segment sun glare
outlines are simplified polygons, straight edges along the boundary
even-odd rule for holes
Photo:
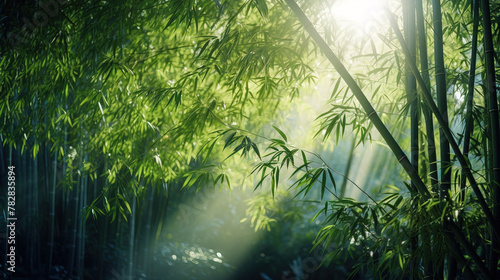
[[[353,26],[365,32],[373,31],[379,20],[383,14],[384,4],[384,0],[336,0],[330,10],[331,15],[336,22]]]

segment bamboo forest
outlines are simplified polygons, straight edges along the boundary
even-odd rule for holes
[[[500,0],[14,0],[1,0],[0,5],[0,254],[0,279],[193,280],[460,279],[500,279]]]

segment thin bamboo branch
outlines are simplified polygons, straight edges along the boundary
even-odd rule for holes
[[[288,147],[296,148],[301,150],[304,152],[312,155],[319,159],[328,169],[337,174],[341,176],[345,179],[352,184],[360,191],[370,200],[376,204],[378,204],[376,200],[372,198],[369,194],[353,181],[345,175],[331,167],[320,155],[314,152],[312,152],[308,150],[300,149],[300,148],[293,145],[287,144]],[[235,130],[244,132],[249,134],[266,140],[270,141],[273,140],[269,138],[244,129],[233,126],[226,123],[215,114],[214,112],[210,111],[213,117],[220,123],[227,127]]]
[[[485,59],[487,92],[489,113],[489,129],[491,140],[491,177],[492,181],[491,183],[493,202],[493,213],[496,223],[500,225],[500,127],[499,112],[496,88],[495,74],[495,56],[492,37],[491,22],[490,5],[488,0],[481,0],[481,8],[483,19],[483,24]],[[489,265],[492,274],[496,274],[498,270],[498,261],[500,257],[498,250],[500,239],[498,229],[492,228],[492,247]]]

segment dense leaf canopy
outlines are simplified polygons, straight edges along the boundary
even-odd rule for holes
[[[0,43],[0,134],[4,151],[18,151],[35,159],[41,152],[55,156],[63,170],[58,181],[62,191],[81,188],[84,176],[99,184],[82,213],[87,218],[107,214],[114,220],[133,216],[136,198],[145,200],[151,187],[164,194],[174,182],[185,188],[252,186],[270,189],[273,195],[278,188],[287,187],[294,196],[312,199],[324,206],[315,218],[325,220],[314,244],[335,247],[328,260],[340,253],[351,254],[355,247],[363,250],[358,269],[376,278],[451,274],[453,269],[443,267],[455,259],[464,275],[476,274],[491,278],[497,272],[500,207],[498,184],[498,110],[499,60],[500,42],[500,4],[481,0],[481,13],[473,14],[480,1],[390,1],[366,27],[335,19],[336,0],[292,1],[239,0],[235,1],[135,1],[101,0],[78,1],[48,0],[39,2],[11,1],[1,9],[0,32],[4,40]],[[351,165],[346,155],[332,160],[332,148],[341,147],[346,139],[353,141],[353,149],[359,145],[379,143],[378,157],[367,172],[372,179],[382,168],[395,174],[399,182],[377,182],[359,186],[338,168]],[[274,220],[264,212],[265,197],[249,202],[252,225],[260,229],[269,229]],[[360,201],[345,197],[345,188],[357,188],[363,192]],[[299,140],[297,130],[305,126],[312,143]],[[451,145],[451,159],[435,154]],[[442,29],[434,23],[437,9],[442,16]],[[435,183],[442,185],[440,197]],[[436,100],[440,111],[432,110]],[[492,20],[482,25],[480,18]],[[312,103],[316,110],[306,109]],[[300,118],[312,122],[305,125]]]

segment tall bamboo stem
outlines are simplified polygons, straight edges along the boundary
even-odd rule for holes
[[[418,101],[416,80],[408,65],[406,65],[406,88],[408,99],[410,106],[410,160],[415,170],[419,171],[419,143],[418,139],[419,135],[419,126]],[[415,20],[415,8],[414,3],[410,3],[410,0],[403,0],[403,9],[404,27],[406,40],[411,57],[412,63],[416,63],[416,43]],[[410,275],[411,279],[417,279],[418,277],[417,270],[418,272],[419,260],[416,258],[412,258]],[[417,252],[418,246],[418,233],[415,231],[411,233],[411,240],[410,240],[412,252]],[[412,223],[416,222],[416,217],[412,217]],[[411,183],[413,188],[415,188],[413,181]]]
[[[144,234],[145,234],[145,242],[143,245],[144,250],[143,253],[144,253],[143,258],[143,269],[147,276],[148,275],[149,269],[148,263],[149,263],[151,237],[152,221],[154,197],[154,192],[153,188],[150,184],[148,187],[148,191],[147,198],[148,196],[146,222]]]
[[[135,233],[136,213],[136,199],[137,199],[133,194],[132,196],[132,217],[130,227],[129,251],[129,259],[128,272],[128,276],[132,279],[133,279],[134,267],[134,255]]]
[[[54,153],[53,166],[53,176],[52,187],[50,193],[50,231],[49,254],[49,277],[51,274],[51,270],[53,259],[54,239],[55,217],[55,197],[57,181],[57,159],[58,153],[57,148]]]
[[[433,16],[434,38],[435,77],[436,81],[437,106],[446,125],[448,126],[448,117],[447,106],[448,108],[447,96],[446,75],[444,61],[444,54],[443,50],[444,44],[442,30],[442,17],[440,0],[433,0],[432,3]],[[449,142],[441,126],[439,130],[440,140],[440,154],[441,160],[440,167],[441,171],[440,190],[440,199],[443,201],[449,199],[449,194],[451,183],[451,176],[450,147]],[[457,273],[456,262],[449,254],[448,259],[449,270],[448,275],[448,279],[455,279]]]
[[[491,159],[492,164],[491,168],[492,172],[491,180],[492,195],[494,203],[493,208],[494,217],[497,225],[500,225],[500,139],[500,126],[497,95],[496,91],[495,70],[495,56],[492,37],[490,6],[488,0],[481,0],[481,9],[483,17],[484,48],[485,52],[486,80],[489,114],[489,128],[491,140]],[[498,270],[497,265],[499,259],[499,255],[498,251],[500,242],[496,229],[492,227],[492,247],[489,268],[494,276]]]
[[[440,0],[433,0],[432,3],[434,30],[434,48],[435,70],[437,101],[437,106],[446,126],[448,126],[448,120],[447,105],[448,107],[447,97],[446,76],[444,62],[443,46],[444,46],[442,30],[442,17]],[[449,142],[444,132],[442,127],[440,127],[440,148],[441,162],[440,167],[441,171],[440,190],[440,195],[441,199],[447,199],[451,180],[451,173],[449,169],[450,165],[450,155]]]
[[[471,135],[473,131],[474,127],[474,121],[472,112],[473,108],[474,90],[475,79],[476,73],[477,41],[478,37],[479,15],[479,4],[477,0],[473,0],[472,3],[473,30],[472,35],[471,56],[470,61],[470,67],[468,85],[468,91],[466,103],[465,128],[464,134],[463,153],[466,158],[469,156],[470,142]],[[462,171],[460,186],[460,203],[463,203],[466,199],[465,195],[466,183],[466,178],[464,172]],[[463,220],[460,214],[459,219],[459,225],[461,225]]]
[[[477,47],[477,43],[479,20],[479,4],[477,0],[472,0],[473,20],[473,29],[471,50],[470,67],[468,85],[468,93],[466,103],[465,127],[463,147],[463,152],[464,156],[468,158],[469,151],[470,147],[470,140],[472,132],[474,127],[472,111],[473,109],[474,87],[476,72],[475,74],[476,67]],[[462,171],[461,186],[462,200],[465,199],[464,194],[466,180],[465,176]]]
[[[417,108],[418,104],[418,98],[416,90],[416,80],[408,65],[406,70],[407,80],[407,91],[408,101],[410,104],[410,117],[411,121],[410,136],[410,151],[410,159],[414,168],[418,171],[419,144],[418,143],[418,130],[419,116]],[[409,0],[404,0],[404,10],[405,34],[406,40],[411,57],[412,63],[416,63],[416,44],[415,21],[415,11],[413,3],[410,3]]]
[[[346,188],[349,176],[350,168],[351,170],[352,162],[354,157],[354,153],[356,145],[356,137],[355,137],[352,142],[345,171],[344,173],[344,177],[345,176],[340,189],[340,198],[343,198],[345,195]]]
[[[71,249],[71,253],[70,268],[69,273],[70,271],[70,276],[73,276],[75,266],[75,262],[77,257],[77,250],[79,249],[77,245],[78,240],[77,239],[78,235],[79,223],[79,210],[80,204],[79,206],[80,198],[78,189],[81,185],[82,178],[81,173],[78,173],[77,183],[73,190],[72,189],[73,194],[74,208],[73,207],[74,214],[73,212],[72,228]],[[80,142],[78,153],[79,157],[78,162],[78,167],[81,171],[82,167],[82,160],[83,146]],[[78,276],[78,264],[76,272]]]
[[[83,279],[84,262],[85,256],[85,249],[86,227],[86,222],[84,216],[80,215],[79,220],[79,238],[78,245],[79,250],[78,253],[78,275],[79,279]],[[88,175],[84,174],[81,181],[80,192],[80,201],[79,214],[83,210],[86,205],[86,199],[88,179]],[[84,158],[85,162],[87,162],[89,157],[85,153]]]
[[[433,192],[437,192],[438,183],[437,172],[437,162],[435,141],[434,132],[434,126],[431,112],[426,103],[422,103],[422,112],[424,117],[427,137],[427,145],[429,165],[429,175],[431,182]],[[425,24],[423,12],[422,0],[416,0],[416,4],[417,26],[419,38],[419,50],[421,73],[426,88],[430,88],[429,68],[428,61],[427,42],[426,37]]]
[[[35,224],[32,225],[33,233],[33,253],[34,265],[35,271],[39,272],[40,256],[40,236],[36,225],[40,222],[39,209],[39,192],[40,186],[38,178],[39,178],[38,171],[38,164],[39,156],[40,155],[36,154],[33,160],[33,180],[34,178],[33,187],[34,196],[33,205],[34,210],[33,213],[35,216]],[[36,144],[36,139],[35,142]]]
[[[433,121],[432,114],[427,104],[425,102],[421,104],[422,112],[424,117],[426,130],[427,148],[429,167],[429,175],[431,184],[431,188],[434,193],[437,193],[438,187],[437,161]],[[418,41],[419,49],[419,53],[421,72],[426,88],[431,88],[429,74],[428,56],[425,24],[422,0],[416,0],[416,15],[417,27],[419,42]],[[435,274],[435,266],[431,256],[431,261],[426,261],[423,265],[428,276],[433,277]],[[425,232],[423,237],[431,243],[432,233]],[[429,252],[433,252],[431,247]]]

